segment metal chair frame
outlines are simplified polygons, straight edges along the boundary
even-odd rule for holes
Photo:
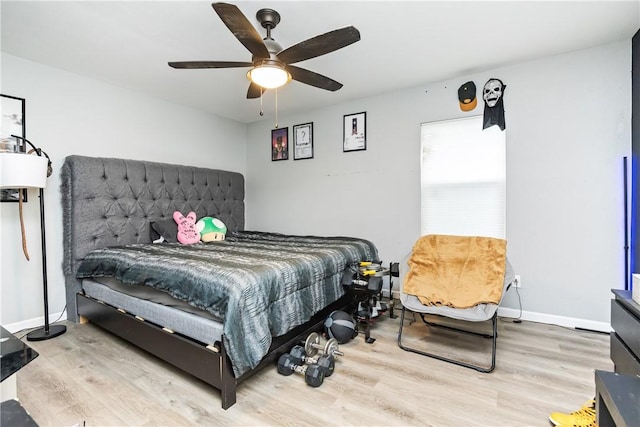
[[[421,313],[405,308],[403,304],[400,322],[400,326],[398,336],[398,346],[404,350],[461,366],[467,368],[473,369],[483,373],[490,373],[495,369],[496,363],[497,335],[497,310],[490,319],[485,320],[492,322],[492,333],[490,334],[476,332],[445,325],[438,324],[425,320],[425,313]],[[489,367],[468,363],[458,359],[453,359],[407,346],[402,343],[402,332],[404,325],[404,319],[406,311],[419,314],[422,320],[427,326],[438,327],[453,330],[460,332],[492,339],[491,364]],[[433,316],[446,317],[435,314],[428,314]]]

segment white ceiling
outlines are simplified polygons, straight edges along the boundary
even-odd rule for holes
[[[314,108],[492,69],[500,66],[631,38],[640,27],[640,2],[635,1],[467,1],[370,1],[364,2],[342,1],[234,1],[262,35],[264,31],[254,16],[259,8],[269,7],[278,11],[283,19],[271,35],[285,48],[327,31],[350,25],[360,29],[361,41],[338,51],[296,64],[344,83],[342,90],[330,92],[293,82],[278,90],[278,110],[280,114]],[[243,122],[259,121],[260,99],[246,100],[246,69],[175,70],[166,65],[168,61],[199,60],[250,61],[251,55],[233,36],[206,1],[3,1],[1,5],[1,48],[7,53]],[[273,111],[274,94],[264,96],[265,111]]]

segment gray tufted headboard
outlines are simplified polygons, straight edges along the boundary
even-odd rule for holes
[[[76,294],[82,288],[75,276],[79,264],[87,253],[96,248],[137,243],[151,243],[149,222],[161,219],[170,219],[176,210],[185,213],[195,211],[198,218],[208,216],[220,218],[230,231],[244,230],[244,178],[240,173],[143,161],[108,158],[96,158],[72,155],[67,157],[61,171],[62,182],[61,187],[63,211],[63,241],[64,253],[63,266],[65,278],[68,319],[77,323]]]

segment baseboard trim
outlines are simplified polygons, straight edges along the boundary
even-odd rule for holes
[[[497,314],[502,317],[519,318],[522,320],[573,328],[609,333],[613,330],[609,322],[600,322],[584,319],[574,318],[527,311],[520,311],[515,309],[500,307]],[[43,326],[44,322],[44,316],[36,318],[22,321],[5,325],[2,326],[10,332],[15,333],[24,330]],[[67,320],[66,313],[61,317],[61,313],[50,314],[49,319],[50,322]],[[395,290],[393,293],[396,298],[400,296]],[[386,293],[388,296],[388,289]]]
[[[571,328],[595,331],[599,332],[608,333],[613,330],[609,322],[601,322],[584,319],[561,316],[535,312],[525,311],[520,312],[520,310],[511,308],[499,307],[498,311],[498,315],[502,317],[515,318],[519,318],[522,320],[554,325]],[[399,300],[399,290],[393,290],[394,299]]]
[[[44,326],[44,316],[39,316],[41,317],[30,319],[24,320],[19,322],[3,325],[4,328],[12,334],[29,329],[39,328]],[[49,320],[50,324],[54,322],[59,321],[67,320],[66,311],[64,312],[54,313],[49,315]]]
[[[498,310],[498,315],[502,317],[519,318],[523,320],[555,325],[572,328],[608,333],[612,331],[610,323],[606,322],[601,322],[584,319],[553,315],[542,313],[523,311],[520,314],[520,310],[501,307]]]

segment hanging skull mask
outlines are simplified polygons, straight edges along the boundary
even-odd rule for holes
[[[493,108],[498,102],[502,96],[503,92],[503,84],[501,80],[497,79],[490,79],[484,86],[483,93],[483,97],[485,101],[488,106]]]
[[[483,98],[485,102],[483,130],[494,125],[498,125],[502,131],[505,129],[504,106],[503,100],[506,87],[502,81],[498,79],[492,78],[486,82],[483,88]]]

